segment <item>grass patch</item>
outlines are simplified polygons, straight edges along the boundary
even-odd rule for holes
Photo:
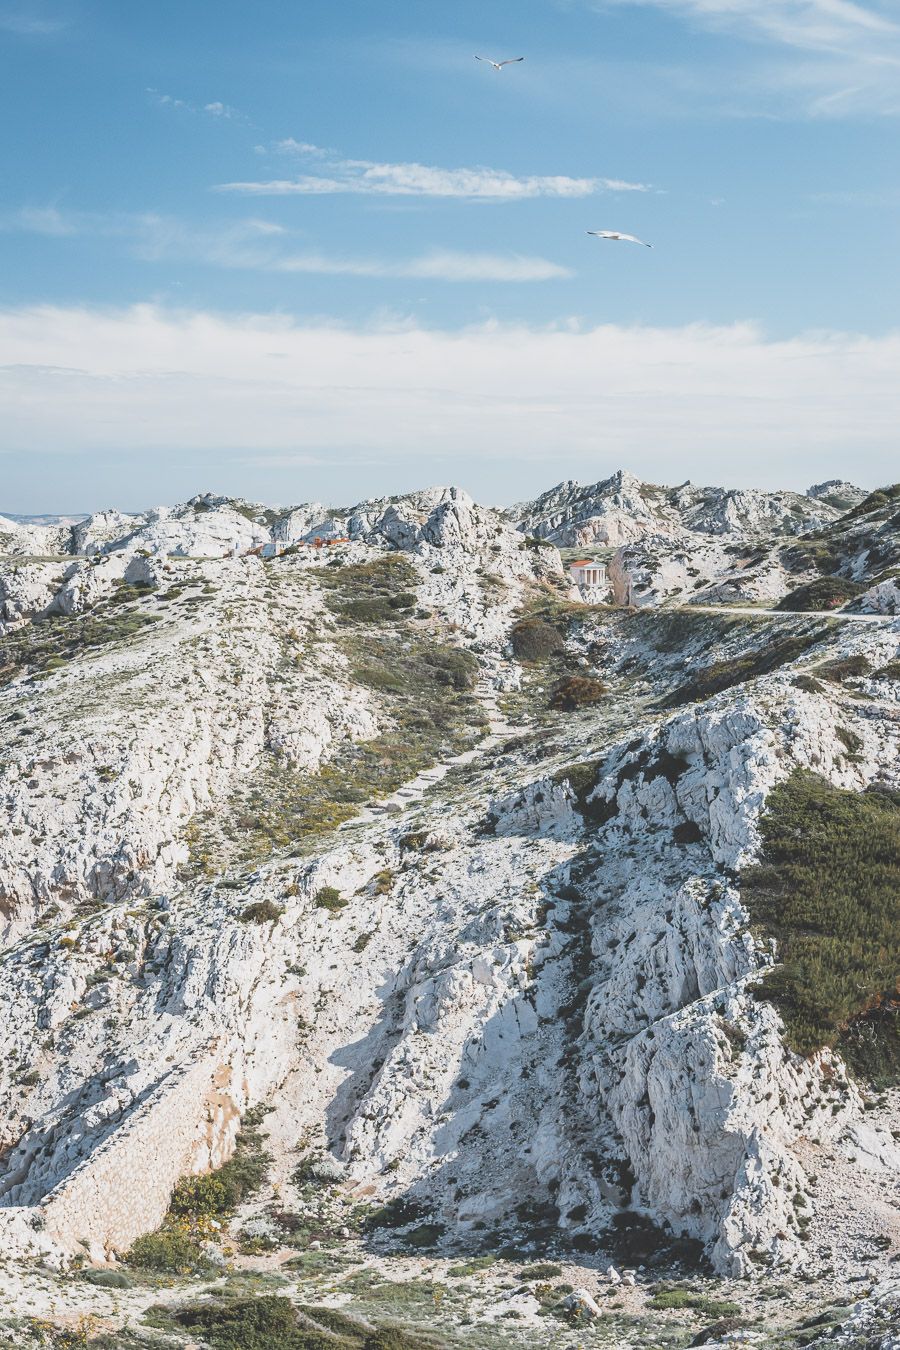
[[[654,1295],[649,1302],[650,1307],[658,1310],[669,1309],[690,1309],[709,1317],[718,1318],[735,1316],[741,1313],[741,1306],[731,1301],[712,1298],[699,1292],[684,1288],[662,1289]]]
[[[900,793],[872,789],[861,793],[835,788],[819,776],[800,770],[771,793],[760,827],[764,843],[761,863],[743,874],[743,894],[753,919],[777,939],[779,964],[762,983],[759,995],[775,1003],[785,1022],[787,1044],[798,1053],[808,1055],[826,1046],[836,1047],[858,1073],[884,1086],[900,1077],[900,958],[896,941],[900,925]]]
[[[338,639],[354,671],[371,687],[379,690],[385,725],[379,736],[369,741],[341,746],[340,758],[312,773],[295,772],[272,755],[264,755],[250,783],[241,784],[230,799],[228,812],[195,816],[185,831],[190,857],[182,879],[214,874],[230,866],[247,866],[284,849],[299,854],[313,849],[323,837],[354,817],[361,803],[388,795],[439,760],[459,753],[475,745],[486,727],[485,713],[470,691],[478,668],[476,659],[464,651],[427,641],[407,628],[403,644],[371,630],[351,632]]]
[[[396,554],[388,554],[371,562],[321,570],[318,578],[326,593],[326,604],[340,619],[358,624],[394,624],[417,603],[414,588],[419,580],[416,570],[406,558]]]

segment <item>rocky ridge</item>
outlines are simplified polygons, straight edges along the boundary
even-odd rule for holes
[[[10,827],[0,843],[0,905],[7,944],[0,975],[8,1051],[1,1068],[0,1229],[10,1250],[41,1249],[57,1261],[85,1248],[102,1263],[162,1220],[176,1179],[225,1161],[247,1108],[265,1102],[277,1193],[293,1197],[298,1151],[327,1160],[343,1197],[391,1205],[406,1222],[373,1230],[372,1248],[387,1253],[424,1224],[435,1250],[573,1251],[631,1265],[704,1257],[725,1278],[872,1274],[872,1234],[899,1241],[890,1180],[898,1168],[896,1091],[874,1093],[830,1050],[806,1059],[789,1050],[777,1009],[753,991],[778,954],[750,922],[741,875],[760,855],[759,821],[774,787],[804,769],[845,790],[898,786],[898,622],[857,623],[800,614],[637,613],[580,605],[554,548],[533,548],[508,519],[450,488],[334,512],[297,508],[271,519],[210,497],[145,517],[94,517],[78,525],[78,552],[50,559],[49,535],[0,563],[7,629],[0,714],[8,738],[0,773]],[[607,684],[604,701],[568,715],[549,707],[548,666],[516,657],[516,624],[524,612],[557,625],[560,668]],[[846,519],[814,488],[807,522],[816,538],[861,558],[864,534],[887,538],[891,498]],[[112,1214],[83,1208],[93,1173],[136,1194]],[[719,528],[695,529],[686,568],[719,543]],[[731,518],[690,494],[680,500],[694,522]],[[231,557],[235,540],[250,549],[279,540],[287,552]],[[430,762],[401,757],[408,739],[430,746]],[[704,670],[720,683],[687,687]]]

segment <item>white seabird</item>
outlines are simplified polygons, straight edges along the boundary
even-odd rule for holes
[[[595,237],[608,240],[633,242],[652,249],[653,245],[644,241],[633,235],[616,231],[598,230],[600,231],[588,230],[586,233]]]
[[[518,63],[524,61],[525,57],[511,58],[498,62],[492,60],[475,54],[475,60],[490,64],[494,70],[499,72],[505,65]]]

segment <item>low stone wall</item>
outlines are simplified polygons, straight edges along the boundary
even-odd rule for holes
[[[94,1259],[109,1253],[125,1251],[137,1237],[158,1227],[167,1210],[173,1187],[183,1174],[208,1166],[211,1156],[231,1148],[220,1149],[223,1131],[233,1137],[240,1117],[226,1090],[231,1072],[211,1046],[190,1062],[173,1070],[118,1129],[42,1200],[34,1211],[46,1235],[69,1251],[87,1248]]]

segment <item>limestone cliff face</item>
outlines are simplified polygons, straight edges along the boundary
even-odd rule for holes
[[[335,520],[337,545],[274,557],[173,558],[171,526],[192,549],[197,511],[135,524],[108,520],[83,534],[103,546],[91,558],[0,567],[10,626],[0,717],[7,736],[0,785],[8,826],[0,839],[0,905],[7,947],[0,961],[0,998],[7,1050],[0,1072],[0,1241],[72,1251],[82,1237],[102,1256],[158,1222],[177,1175],[222,1162],[247,1105],[267,1100],[279,1178],[286,1180],[298,1136],[324,1150],[340,1176],[376,1197],[424,1203],[452,1245],[531,1224],[603,1250],[625,1215],[698,1242],[722,1273],[747,1274],[805,1260],[797,1197],[810,1188],[810,1149],[870,1158],[874,1193],[896,1156],[886,1117],[871,1118],[837,1055],[800,1059],[786,1048],[775,1008],[753,996],[754,980],[778,955],[749,925],[740,873],[759,855],[758,821],[770,791],[798,767],[813,768],[840,788],[897,783],[900,743],[893,675],[900,633],[890,615],[818,629],[805,617],[738,618],[581,610],[570,601],[556,549],[531,549],[505,519],[452,488],[325,514],[316,507],[282,525],[285,541]],[[518,663],[509,635],[523,608],[539,608],[565,639],[564,668],[607,683],[605,701],[573,713],[553,712],[551,667]],[[671,712],[662,706],[696,669],[750,660],[787,632],[811,637],[780,665]],[[426,735],[437,749],[404,785],[353,793],[358,756],[395,756]],[[860,673],[853,689],[811,678],[817,663],[853,658]],[[467,750],[442,755],[438,733],[478,710]],[[254,822],[293,797],[285,828],[252,850]],[[232,506],[204,498],[205,542],[234,527]],[[720,546],[717,534],[690,550],[681,532],[687,574]],[[443,671],[422,697],[403,671]],[[157,1181],[136,1199],[133,1178],[150,1167]],[[379,591],[385,558],[405,581]],[[98,1203],[119,1187],[128,1205]],[[314,791],[320,816],[303,815]],[[833,1217],[823,1201],[822,1240]]]

